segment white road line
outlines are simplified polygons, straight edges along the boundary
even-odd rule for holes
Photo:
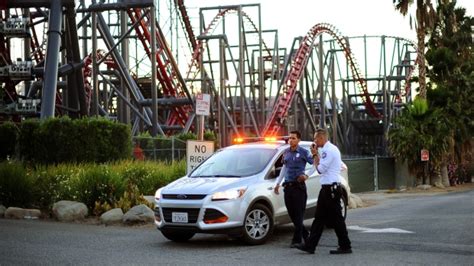
[[[361,231],[363,231],[363,233],[406,233],[410,234],[414,233],[414,232],[396,228],[383,228],[379,229],[373,228],[361,227],[356,225],[354,226],[348,226],[347,229]]]

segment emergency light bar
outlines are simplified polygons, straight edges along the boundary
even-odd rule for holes
[[[255,142],[275,142],[281,140],[285,141],[285,143],[288,143],[289,136],[269,136],[265,137],[237,137],[233,139],[233,144],[239,144]]]

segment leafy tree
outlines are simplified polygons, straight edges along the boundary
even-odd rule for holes
[[[427,172],[428,167],[427,163],[421,162],[420,153],[422,149],[428,149],[430,153],[430,162],[436,165],[440,164],[442,160],[440,155],[444,154],[449,147],[449,141],[445,136],[450,133],[446,122],[447,118],[442,114],[442,110],[438,108],[430,109],[426,100],[417,97],[411,104],[408,104],[401,115],[395,119],[395,126],[391,128],[388,134],[390,152],[396,159],[402,162],[406,161],[408,166],[409,171],[417,177],[417,184],[428,184],[432,183]]]
[[[426,98],[426,73],[425,54],[424,56],[425,48],[425,38],[428,32],[430,32],[434,25],[436,18],[436,13],[431,1],[432,0],[416,0],[416,22],[417,44],[418,48],[417,51],[417,55],[419,67],[419,96],[422,98]],[[414,0],[392,0],[395,5],[395,9],[399,11],[403,16],[407,15],[409,7],[414,3]]]
[[[450,118],[446,121],[451,131],[447,137],[451,138],[452,148],[445,154],[443,168],[447,167],[447,160],[456,161],[458,165],[465,166],[471,159],[470,151],[474,128],[474,123],[472,119],[474,115],[474,58],[471,26],[474,25],[474,18],[466,16],[466,9],[456,7],[456,1],[440,1],[437,11],[439,18],[433,29],[426,56],[427,61],[430,66],[429,70],[430,82],[427,96],[430,104],[433,108],[440,108],[445,116]]]

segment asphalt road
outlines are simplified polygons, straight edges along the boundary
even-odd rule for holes
[[[328,250],[336,248],[337,242],[334,232],[329,229],[325,230],[315,255],[308,254],[289,248],[292,226],[281,226],[276,229],[273,236],[267,244],[259,246],[246,246],[237,240],[217,235],[197,235],[187,243],[176,243],[168,241],[151,225],[133,227],[64,223],[49,221],[0,219],[0,265],[64,265],[68,264],[81,265],[152,265],[161,264],[184,265],[188,264],[197,265],[219,264],[226,265],[403,265],[474,265],[474,190],[464,192],[454,192],[446,194],[413,196],[401,198],[389,198],[372,207],[349,210],[347,223],[354,253],[347,255],[330,255]],[[305,222],[310,225],[311,219]]]

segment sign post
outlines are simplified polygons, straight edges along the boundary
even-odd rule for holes
[[[202,141],[203,140],[204,132],[204,116],[209,116],[210,114],[210,94],[205,94],[201,93],[196,95],[196,115],[198,115],[199,126],[198,135],[198,139]]]
[[[186,155],[187,159],[187,175],[202,162],[214,153],[214,142],[210,141],[198,141],[188,140],[187,143]]]

